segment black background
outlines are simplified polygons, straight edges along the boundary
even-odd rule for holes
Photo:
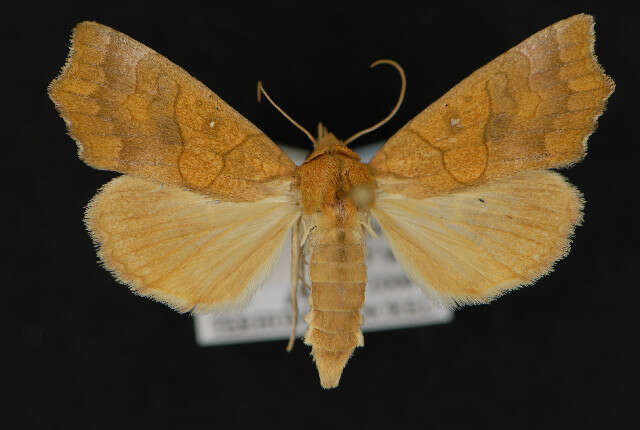
[[[610,2],[422,2],[310,3],[280,2],[276,5],[210,1],[197,5],[180,1],[170,4],[58,2],[53,6],[14,4],[15,9],[4,9],[0,37],[3,48],[3,206],[2,313],[5,344],[3,390],[9,397],[3,423],[18,417],[21,428],[240,428],[278,423],[284,426],[439,428],[596,428],[619,424],[629,414],[637,392],[630,380],[635,371],[629,347],[637,342],[636,307],[630,296],[638,288],[637,179],[637,15]],[[297,120],[313,131],[320,120],[342,139],[382,118],[394,104],[400,84],[394,70],[383,67],[369,72],[368,65],[377,58],[392,57],[403,65],[408,75],[408,93],[402,109],[389,124],[357,141],[357,145],[385,139],[470,72],[544,27],[581,11],[595,15],[598,59],[618,85],[595,134],[590,139],[587,159],[564,173],[587,197],[585,224],[577,230],[570,256],[557,264],[555,271],[532,286],[507,295],[490,305],[461,308],[451,324],[366,334],[366,348],[356,350],[337,390],[322,391],[307,348],[299,342],[291,355],[284,352],[284,341],[206,348],[195,346],[192,319],[157,303],[133,295],[97,265],[92,243],[82,224],[83,206],[114,173],[92,170],[77,159],[75,147],[46,94],[46,86],[65,61],[70,30],[79,20],[94,20],[113,27],[150,46],[190,72],[278,142],[307,147],[307,139],[268,105],[255,103],[255,83],[261,78],[272,96]]]

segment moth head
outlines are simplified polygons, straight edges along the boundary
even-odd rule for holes
[[[361,159],[359,157],[355,152],[351,150],[339,139],[332,133],[331,134],[322,123],[318,123],[318,134],[317,139],[314,140],[314,149],[304,162],[308,162],[324,154],[341,154],[358,161]]]

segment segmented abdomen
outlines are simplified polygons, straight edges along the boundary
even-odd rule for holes
[[[310,311],[304,319],[309,325],[305,335],[305,343],[312,346],[312,354],[318,368],[321,384],[325,388],[330,388],[338,385],[343,368],[355,348],[363,345],[363,336],[360,328],[362,321],[360,310],[364,303],[366,282],[365,249],[364,234],[360,225],[339,228],[334,225],[323,226],[320,221],[308,237],[305,253],[310,256],[309,277],[311,282]]]

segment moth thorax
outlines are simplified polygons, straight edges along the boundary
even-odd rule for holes
[[[354,185],[350,192],[351,197],[359,210],[366,209],[370,208],[374,200],[374,191],[368,184]]]

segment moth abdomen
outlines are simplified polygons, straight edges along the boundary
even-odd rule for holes
[[[310,255],[309,278],[311,282],[311,291],[310,300],[311,310],[305,319],[309,325],[305,335],[305,344],[312,346],[312,354],[318,368],[321,384],[325,388],[332,388],[338,385],[342,371],[353,351],[358,346],[363,346],[363,336],[360,328],[362,321],[360,310],[364,303],[367,278],[366,274],[364,236],[360,226],[344,230],[342,234],[337,234],[337,228],[316,228],[309,239],[308,251]]]

